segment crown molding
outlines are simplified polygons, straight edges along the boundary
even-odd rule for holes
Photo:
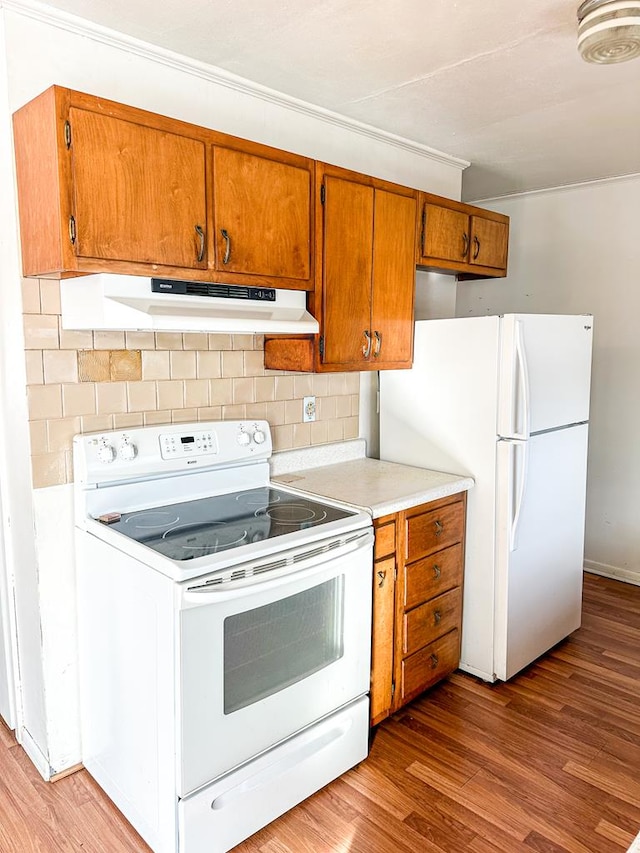
[[[463,170],[469,166],[469,162],[398,135],[383,130],[302,100],[277,91],[204,62],[196,60],[105,27],[34,0],[0,0],[0,8],[81,36],[164,65],[246,95],[263,100],[284,108],[344,129],[440,163]]]

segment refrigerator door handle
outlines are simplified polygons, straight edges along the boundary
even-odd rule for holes
[[[515,341],[515,349],[518,368],[519,380],[519,385],[522,403],[522,433],[514,433],[514,438],[524,440],[529,439],[530,415],[530,397],[529,380],[527,362],[522,330],[523,328],[522,322],[517,320],[515,324],[516,328]],[[520,425],[517,423],[513,425],[517,428]],[[517,410],[515,416],[517,419]]]
[[[512,450],[512,457],[511,462],[514,468],[515,468],[517,450],[521,449],[522,453],[522,463],[520,468],[519,477],[517,477],[517,468],[513,480],[518,479],[518,485],[514,511],[511,516],[512,519],[511,524],[509,542],[510,551],[512,552],[518,549],[518,531],[525,491],[528,469],[529,446],[527,441],[518,441],[520,440],[509,443]],[[513,494],[517,490],[513,488]]]

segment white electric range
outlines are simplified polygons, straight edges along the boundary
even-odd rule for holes
[[[85,766],[156,853],[223,853],[368,755],[368,698],[370,659],[373,531],[370,515],[351,507],[274,487],[269,483],[270,429],[265,421],[232,421],[161,426],[75,437],[74,452],[82,741]]]

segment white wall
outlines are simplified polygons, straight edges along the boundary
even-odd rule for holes
[[[220,71],[83,24],[77,20],[34,3],[0,0],[7,63],[4,92],[0,90],[0,119],[4,142],[0,152],[0,239],[10,237],[0,259],[0,285],[3,303],[1,327],[4,348],[16,367],[7,373],[3,397],[19,401],[10,412],[2,405],[12,452],[5,464],[10,471],[12,486],[6,494],[17,525],[22,531],[22,553],[17,590],[24,704],[20,736],[44,775],[50,770],[57,772],[81,760],[77,727],[73,548],[71,544],[71,486],[30,491],[29,482],[26,405],[18,253],[12,159],[9,141],[9,117],[14,110],[54,83],[101,96],[282,148],[403,184],[459,199],[462,163],[431,156],[426,149],[370,130],[269,92],[252,90]],[[363,421],[366,430],[371,419],[369,411]],[[364,383],[369,389],[372,376]]]
[[[500,199],[483,205],[511,216],[511,231],[508,278],[502,280],[459,284],[456,311],[458,316],[511,312],[588,313],[594,314],[594,341],[586,523],[585,564],[589,569],[640,584],[640,443],[638,439],[640,419],[640,241],[640,175],[627,178]]]

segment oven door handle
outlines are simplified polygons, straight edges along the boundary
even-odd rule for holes
[[[284,585],[295,579],[327,571],[327,567],[336,560],[360,550],[373,548],[373,531],[370,527],[365,530],[356,532],[344,540],[341,545],[339,539],[323,543],[312,543],[306,548],[300,548],[284,554],[274,554],[262,561],[252,561],[229,570],[234,576],[229,581],[217,582],[215,577],[207,581],[199,579],[197,585],[185,586],[182,590],[182,603],[187,604],[209,604],[214,596],[217,602],[231,598],[236,599],[244,595],[255,594],[257,589],[266,592]]]

